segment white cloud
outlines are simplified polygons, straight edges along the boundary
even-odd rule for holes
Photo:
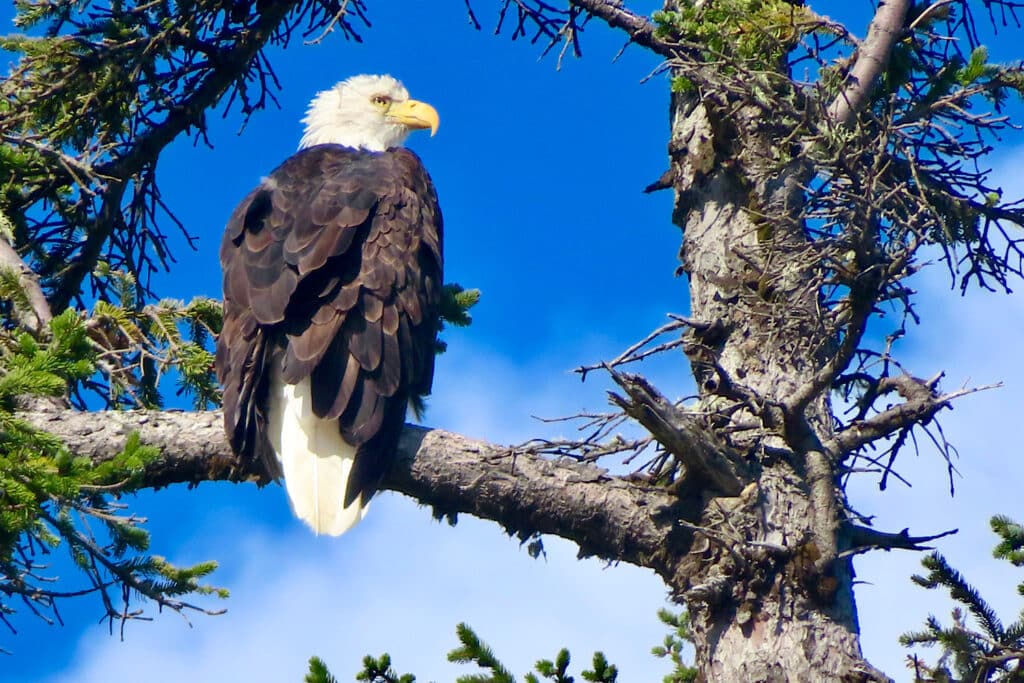
[[[601,649],[623,671],[623,680],[657,680],[668,668],[647,653],[664,635],[653,613],[664,602],[661,583],[647,572],[628,566],[605,567],[597,561],[576,561],[569,543],[547,540],[548,560],[533,560],[493,525],[465,518],[454,529],[431,520],[429,514],[408,501],[387,493],[379,499],[365,522],[340,540],[316,539],[301,529],[276,534],[252,525],[218,530],[215,520],[196,533],[197,544],[213,547],[226,562],[226,576],[233,593],[226,616],[193,618],[194,628],[186,628],[170,614],[151,624],[131,625],[125,642],[105,636],[105,627],[91,628],[80,637],[74,666],[47,683],[97,683],[113,680],[136,680],[143,670],[148,681],[221,680],[283,681],[300,679],[308,656],[316,654],[326,659],[340,680],[351,680],[363,655],[390,652],[399,670],[416,673],[421,681],[447,681],[470,671],[446,663],[443,655],[457,644],[453,629],[458,621],[468,621],[514,672],[524,673],[538,657],[552,658],[560,647],[569,646],[578,664],[588,662],[593,649]]]

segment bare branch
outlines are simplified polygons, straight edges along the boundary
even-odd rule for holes
[[[337,12],[328,24],[316,38],[310,39],[304,41],[304,45],[318,45],[330,34],[334,31],[339,21],[342,20],[347,12],[349,0],[343,0]]]
[[[911,4],[910,0],[884,0],[879,6],[869,27],[868,35],[860,46],[846,86],[827,108],[828,119],[837,124],[846,125],[866,103],[876,79],[884,72],[893,49],[905,26],[907,14]]]
[[[876,549],[901,549],[917,551],[931,550],[933,548],[924,544],[957,533],[958,529],[949,530],[936,534],[925,536],[911,536],[906,528],[898,533],[884,532],[867,527],[851,524],[846,527],[845,535],[849,548],[842,553],[843,556],[853,555]]]
[[[949,406],[952,401],[963,396],[1001,386],[994,384],[942,394],[935,391],[934,385],[905,374],[895,377],[883,378],[879,383],[878,395],[893,391],[898,392],[906,400],[867,419],[855,421],[836,434],[834,438],[825,444],[830,451],[842,457],[866,445],[912,427],[927,424],[940,410]]]
[[[218,68],[211,71],[195,88],[191,96],[168,114],[165,120],[134,139],[131,147],[127,152],[96,168],[95,173],[100,176],[119,179],[104,196],[103,213],[119,214],[121,197],[128,181],[139,173],[144,166],[153,162],[164,148],[182,133],[194,128],[201,129],[205,111],[216,105],[233,84],[245,76],[253,61],[284,19],[299,2],[270,2],[261,12],[258,19],[237,41],[231,50],[218,56]],[[99,220],[89,234],[78,258],[70,264],[52,298],[52,309],[63,310],[80,291],[82,283],[95,267],[104,245],[119,224],[116,220]]]
[[[711,431],[702,427],[693,416],[687,415],[672,404],[641,376],[619,373],[608,367],[608,371],[614,380],[628,395],[628,399],[611,392],[609,396],[611,401],[647,429],[661,445],[686,467],[687,478],[692,477],[727,496],[737,496],[744,487],[747,478],[738,458],[727,458],[728,448],[719,442]]]
[[[623,30],[630,36],[631,41],[665,57],[671,57],[675,55],[675,50],[672,45],[662,40],[655,35],[655,26],[645,18],[628,10],[620,0],[571,0],[571,4],[576,6],[607,23],[610,27]]]
[[[668,314],[672,321],[658,328],[639,341],[633,344],[614,359],[610,361],[577,367],[574,371],[580,375],[584,381],[589,372],[609,367],[614,368],[620,365],[637,362],[649,357],[682,345],[685,341],[681,336],[652,348],[643,350],[649,344],[659,337],[672,331],[688,327],[693,329],[702,330],[710,328],[712,323],[700,321],[674,314]]]

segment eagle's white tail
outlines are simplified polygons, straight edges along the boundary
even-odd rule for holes
[[[366,508],[359,497],[346,509],[342,505],[356,450],[342,439],[337,421],[318,418],[313,414],[310,379],[306,379],[295,385],[285,384],[275,372],[268,391],[267,414],[269,440],[282,466],[285,486],[295,515],[310,525],[317,534],[340,535],[355,525],[365,516]]]

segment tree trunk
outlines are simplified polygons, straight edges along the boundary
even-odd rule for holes
[[[697,413],[709,415],[709,427],[749,463],[754,480],[738,498],[713,498],[705,505],[698,524],[702,528],[681,568],[678,590],[691,612],[699,668],[706,681],[844,681],[889,680],[866,663],[860,651],[850,560],[840,556],[844,495],[836,480],[836,464],[821,444],[833,436],[829,388],[817,379],[837,346],[822,317],[815,271],[821,267],[799,217],[804,170],[800,162],[782,160],[770,121],[760,107],[678,93],[672,99],[670,148],[676,204],[674,219],[683,231],[680,260],[690,282],[691,318],[711,324],[691,332],[686,348],[701,395]]]

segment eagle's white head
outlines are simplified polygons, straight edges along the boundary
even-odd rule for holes
[[[428,104],[411,99],[405,87],[396,79],[387,75],[358,75],[341,82],[332,88],[321,92],[313,99],[303,120],[306,126],[299,148],[322,144],[337,144],[374,151],[383,151],[389,148],[402,145],[411,130],[429,128],[432,136],[439,126],[439,117],[435,109]]]

